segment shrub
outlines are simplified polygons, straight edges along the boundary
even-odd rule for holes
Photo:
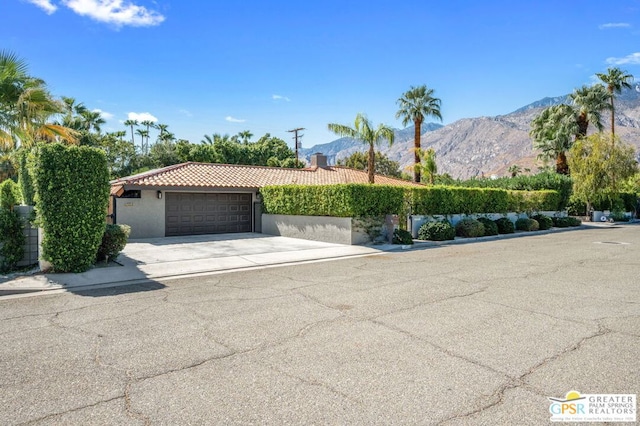
[[[539,229],[542,230],[546,230],[550,229],[553,225],[553,221],[551,217],[544,215],[539,214],[532,217],[532,219],[536,220],[539,224]]]
[[[457,236],[474,238],[484,236],[485,232],[484,225],[479,221],[475,219],[470,218],[466,218],[461,220],[457,223],[455,227]]]
[[[508,195],[506,191],[500,189],[486,188],[471,188],[440,186],[432,186],[421,188],[412,188],[407,191],[409,200],[413,214],[426,215],[443,214],[462,214],[506,212],[508,208]]]
[[[21,196],[19,187],[14,181],[10,179],[5,179],[0,185],[0,207],[9,210],[13,210],[13,206],[20,204],[21,200]]]
[[[446,221],[431,222],[427,222],[422,225],[419,229],[418,234],[418,238],[422,240],[442,241],[449,240],[454,240],[456,231],[454,227],[449,222],[445,220]]]
[[[397,214],[404,213],[404,188],[399,186],[360,184],[339,184],[337,185],[297,185],[265,186],[260,191],[263,202],[263,212],[269,214],[348,217],[383,216],[387,214]]]
[[[489,236],[498,235],[498,228],[496,223],[492,220],[488,218],[484,217],[481,217],[477,219],[479,222],[483,224],[484,228],[484,234],[485,236]]]
[[[521,191],[509,191],[509,211],[520,212],[528,212],[537,210],[556,211],[560,210],[561,195],[557,191],[551,190],[527,191]]]
[[[42,258],[52,263],[54,271],[65,272],[81,272],[87,270],[94,262],[104,231],[109,192],[109,174],[105,154],[101,150],[84,146],[67,147],[57,143],[40,146],[35,156],[31,171],[35,183],[38,218],[44,231],[44,238],[42,244]]]
[[[567,217],[553,217],[552,220],[555,228],[556,227],[561,228],[565,228],[571,226],[569,222],[569,218]]]
[[[29,152],[24,148],[20,148],[17,152],[16,156],[19,164],[18,173],[19,177],[18,182],[22,196],[22,202],[26,205],[32,206],[35,205],[34,198],[34,183],[29,171],[29,166],[32,159],[29,154]]]
[[[579,219],[574,217],[567,217],[566,220],[569,226],[572,227],[576,227],[581,225],[582,223],[583,222]]]
[[[515,231],[514,225],[512,221],[509,219],[505,217],[498,219],[494,221],[497,227],[499,235],[500,234],[507,234],[514,233]]]
[[[396,244],[409,245],[413,244],[413,239],[411,234],[409,231],[400,229],[396,229],[393,233],[393,244]]]
[[[24,251],[25,237],[23,233],[23,222],[17,212],[8,209],[0,207],[0,271],[5,272],[14,269],[16,265],[24,256]]]
[[[97,252],[97,261],[112,259],[115,259],[118,255],[125,247],[131,230],[130,226],[122,224],[107,224],[105,228],[101,243]]]
[[[539,224],[535,219],[525,218],[518,218],[515,223],[515,227],[517,230],[528,231],[537,231],[539,228]]]

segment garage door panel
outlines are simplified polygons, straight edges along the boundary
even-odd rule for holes
[[[251,232],[251,213],[252,195],[244,193],[175,193],[167,192],[165,196],[165,236],[244,232]]]

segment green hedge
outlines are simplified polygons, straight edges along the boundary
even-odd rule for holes
[[[25,237],[23,233],[24,224],[18,213],[8,208],[0,207],[0,272],[5,272],[13,270],[24,255],[24,251]]]
[[[105,228],[105,218],[109,194],[109,175],[106,157],[103,151],[85,146],[66,147],[58,143],[41,146],[35,154],[31,172],[34,179],[36,194],[36,206],[39,222],[44,231],[44,239],[42,245],[42,257],[53,265],[54,270],[60,272],[81,272],[87,270],[94,262]]]
[[[297,185],[269,186],[263,187],[260,191],[262,197],[263,213],[271,214],[321,216],[348,217],[371,216],[379,216],[389,214],[402,214],[404,209],[404,188],[399,186],[360,184],[340,184],[336,185]]]
[[[431,186],[433,187],[415,188],[408,189],[408,197],[412,214],[423,215],[436,215],[486,213],[500,213],[508,211],[509,203],[508,193],[504,190],[489,188],[467,188],[444,186]]]
[[[13,210],[14,205],[19,205],[21,201],[21,194],[19,186],[12,179],[8,179],[0,183],[0,207],[9,210]]]
[[[512,212],[552,211],[561,211],[561,196],[557,191],[551,190],[541,190],[539,191],[508,191],[509,206],[508,210]]]
[[[268,186],[261,189],[264,213],[273,214],[344,217],[375,216],[406,213],[405,206],[409,206],[412,214],[421,215],[474,214],[517,212],[543,210],[558,211],[561,196],[555,191],[510,191],[492,188],[470,188],[443,186],[417,187],[410,188],[395,186],[360,184],[342,184],[320,186],[304,185]]]

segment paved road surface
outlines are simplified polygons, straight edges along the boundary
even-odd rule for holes
[[[572,388],[582,393],[639,393],[640,387],[640,259],[640,225],[615,228],[584,230],[497,241],[457,245],[326,262],[183,279],[85,292],[0,300],[0,424],[132,424],[440,424],[447,425],[546,424],[550,418],[548,397],[562,397]]]

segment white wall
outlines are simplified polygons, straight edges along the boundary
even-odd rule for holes
[[[353,244],[364,244],[370,241],[367,234],[363,232],[358,232],[353,229],[352,222],[352,218],[348,218],[316,216],[280,215],[262,214],[262,233],[266,234],[333,243],[352,245]]]
[[[130,239],[165,237],[165,205],[164,190],[162,199],[157,199],[157,190],[141,190],[141,198],[116,198],[116,223],[129,225],[131,229]]]

